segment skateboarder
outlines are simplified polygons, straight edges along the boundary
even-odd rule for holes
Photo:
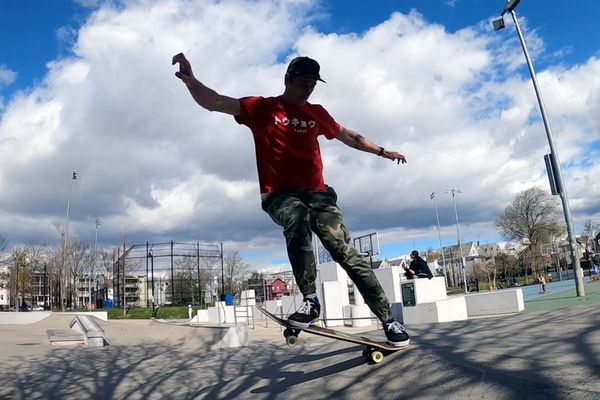
[[[337,203],[337,195],[333,188],[325,184],[322,172],[322,162],[318,140],[318,135],[324,135],[327,140],[337,139],[350,147],[399,163],[407,163],[404,155],[377,145],[356,132],[338,124],[322,106],[307,102],[318,81],[325,82],[320,75],[320,67],[316,60],[306,57],[295,57],[289,64],[284,78],[285,88],[282,95],[275,97],[246,97],[237,99],[222,95],[204,85],[195,78],[189,60],[181,53],[173,57],[172,64],[179,64],[179,71],[174,73],[187,87],[194,100],[203,108],[232,115],[238,123],[249,127],[254,139],[262,205],[262,209],[283,229],[288,255],[296,281],[304,298],[303,305],[287,320],[299,328],[306,328],[319,318],[320,306],[316,293],[316,266],[312,245],[312,230],[317,235],[334,260],[342,266],[356,285],[371,310],[382,321],[388,342],[397,347],[407,346],[410,339],[403,326],[392,317],[389,302],[369,265],[350,244],[350,238]]]

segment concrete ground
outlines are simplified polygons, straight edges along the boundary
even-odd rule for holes
[[[29,399],[287,399],[556,399],[600,399],[600,283],[586,284],[586,298],[577,298],[574,288],[536,297],[526,303],[526,312],[514,315],[438,324],[426,324],[407,327],[411,336],[411,347],[387,356],[382,363],[375,365],[364,363],[360,346],[303,334],[297,347],[288,349],[278,326],[257,324],[250,332],[252,343],[247,347],[208,351],[207,338],[198,338],[175,329],[157,333],[147,321],[130,322],[110,321],[104,326],[119,333],[121,339],[104,348],[68,347],[52,347],[40,333],[51,321],[28,325],[0,325],[0,398]]]

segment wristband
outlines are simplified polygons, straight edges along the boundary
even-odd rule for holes
[[[378,151],[377,156],[382,156],[385,150],[384,147],[380,146],[379,147],[379,153]]]

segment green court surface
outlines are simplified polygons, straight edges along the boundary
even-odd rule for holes
[[[575,306],[595,304],[600,305],[600,282],[594,281],[599,283],[589,283],[584,285],[585,293],[585,297],[577,297],[575,288],[570,289],[555,293],[550,293],[525,302],[525,313],[533,312],[548,311],[567,308]]]

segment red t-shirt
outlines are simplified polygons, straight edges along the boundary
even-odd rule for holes
[[[322,161],[317,137],[322,135],[331,140],[337,136],[341,127],[322,106],[308,103],[302,106],[286,104],[280,96],[267,98],[261,97],[248,97],[240,99],[240,114],[235,117],[236,121],[249,127],[253,134],[255,146],[260,189],[261,193],[269,193],[281,191],[319,191],[326,187],[322,173]]]

